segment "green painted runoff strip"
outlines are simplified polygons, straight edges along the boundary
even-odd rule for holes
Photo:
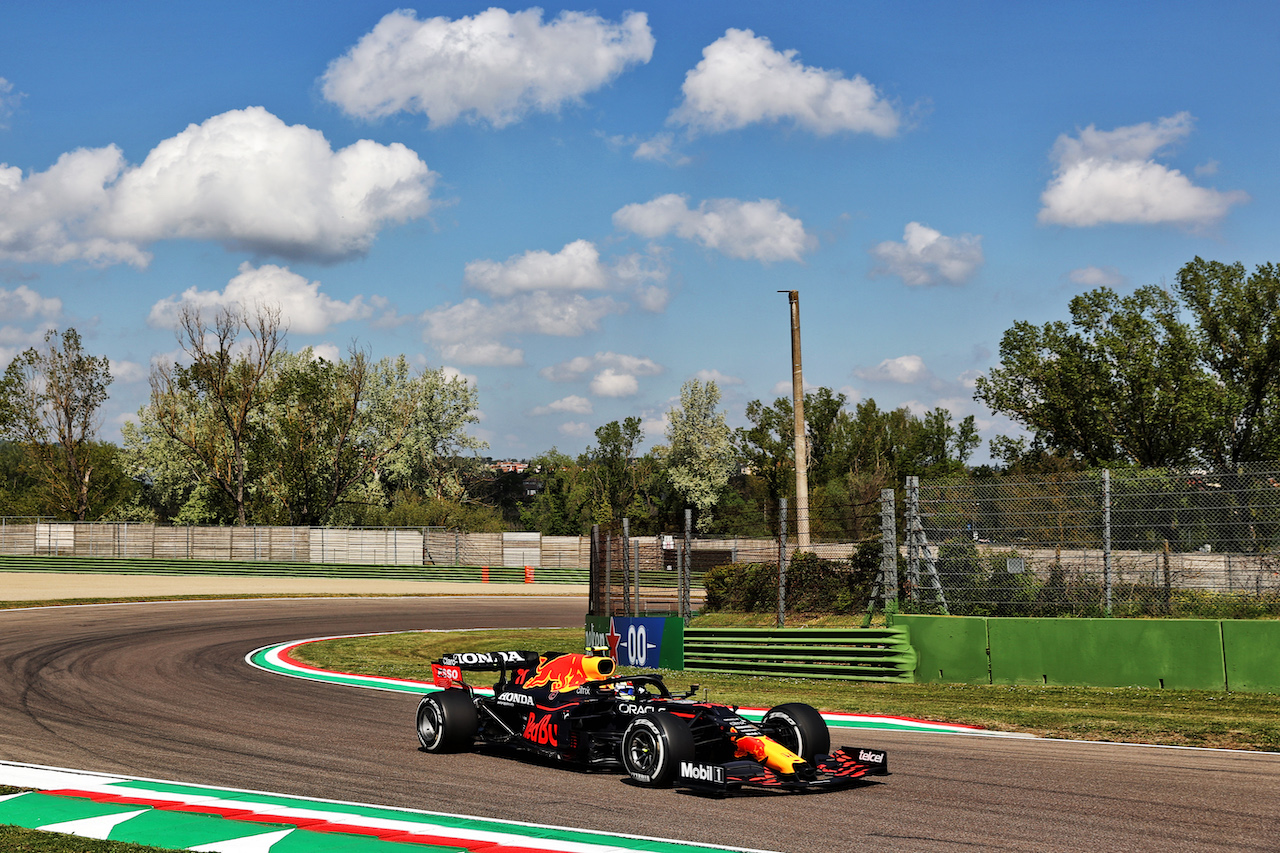
[[[500,849],[559,853],[769,853],[739,848],[465,816],[161,781],[124,778],[0,761],[0,783],[41,790],[0,797],[0,824],[178,849],[233,853],[462,853]]]

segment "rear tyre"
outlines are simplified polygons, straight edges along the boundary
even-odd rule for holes
[[[624,767],[632,780],[639,784],[651,787],[668,787],[676,777],[681,761],[693,761],[695,748],[692,733],[685,723],[668,714],[659,712],[638,717],[632,721],[624,731],[621,747],[621,756]]]
[[[773,739],[805,760],[812,764],[816,755],[827,754],[830,750],[830,736],[827,724],[818,711],[809,705],[801,703],[788,703],[771,708],[763,717],[762,726]]]
[[[472,748],[479,726],[478,717],[474,703],[467,691],[449,689],[425,695],[417,708],[416,725],[419,741],[424,750],[434,753],[455,752]]]

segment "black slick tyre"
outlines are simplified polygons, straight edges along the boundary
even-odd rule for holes
[[[676,777],[681,761],[693,761],[695,748],[692,733],[684,722],[668,714],[661,712],[637,717],[628,725],[623,734],[621,746],[621,759],[627,773],[636,783],[650,787],[668,787]]]
[[[827,724],[818,711],[809,705],[801,703],[788,703],[771,708],[763,717],[762,728],[776,741],[808,762],[813,763],[815,756],[830,753],[830,736]]]
[[[416,717],[417,734],[421,747],[428,752],[441,753],[461,751],[472,748],[479,726],[476,708],[469,694],[463,690],[448,689],[423,696],[419,704]]]

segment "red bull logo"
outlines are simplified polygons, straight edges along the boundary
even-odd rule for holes
[[[573,690],[588,682],[605,678],[612,674],[615,664],[611,658],[574,653],[561,655],[541,662],[533,675],[524,682],[522,687],[526,689],[550,686],[553,694]]]

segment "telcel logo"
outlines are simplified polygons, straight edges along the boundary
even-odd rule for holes
[[[682,761],[679,770],[681,778],[718,784],[726,784],[726,772],[723,766]]]
[[[881,752],[876,752],[868,750],[860,750],[858,754],[858,761],[876,764],[883,763],[885,759],[885,753]]]
[[[535,704],[534,700],[530,695],[507,691],[498,696],[497,701],[503,704],[520,704],[532,706]]]

